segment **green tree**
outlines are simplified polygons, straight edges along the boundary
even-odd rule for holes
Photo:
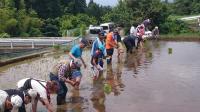
[[[89,5],[88,3],[88,7],[86,13],[91,17],[95,17],[95,18],[97,21],[99,25],[103,20],[102,21],[102,16],[103,16],[108,13],[112,10],[112,8],[108,6],[101,6],[98,4],[94,2],[92,1],[94,0],[90,0]]]
[[[56,18],[54,19],[49,18],[45,20],[43,25],[42,28],[43,35],[49,37],[55,37],[60,36],[59,33],[59,18]]]
[[[82,26],[89,26],[91,24],[96,24],[96,20],[93,18],[92,18],[85,14],[77,14],[76,16],[74,15],[65,15],[60,18],[60,24],[59,22],[60,30],[60,34],[62,34],[68,30],[78,28],[78,29]],[[81,30],[76,30],[79,31]]]
[[[84,13],[87,7],[86,2],[86,0],[70,0],[65,6],[64,11],[65,13],[76,14],[80,13]]]
[[[61,16],[62,12],[61,7],[60,0],[25,0],[26,8],[26,10],[31,10],[29,9],[33,10],[32,9],[36,11],[38,13],[39,17],[46,19],[49,18],[55,18]]]

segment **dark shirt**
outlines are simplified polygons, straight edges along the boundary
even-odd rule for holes
[[[118,33],[117,38],[117,42],[121,42],[122,40],[121,41],[121,37]]]
[[[124,41],[123,39],[124,43],[131,43],[132,46],[135,46],[135,38],[137,37],[133,36],[129,36],[125,38],[124,37]]]
[[[92,56],[91,63],[93,65],[94,65],[93,62],[94,59],[96,64],[98,64],[101,59],[103,59],[103,55],[104,56],[102,52],[98,53],[94,52],[96,53]]]
[[[150,20],[149,22],[147,18],[146,20],[145,20],[142,22],[146,28],[150,23]]]

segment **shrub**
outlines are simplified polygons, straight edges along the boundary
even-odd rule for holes
[[[0,38],[10,38],[10,35],[6,33],[1,33],[0,36]]]
[[[168,19],[165,23],[160,25],[160,32],[164,34],[169,34],[170,33],[174,34],[187,33],[192,31],[184,21],[178,20],[177,19],[175,20]]]

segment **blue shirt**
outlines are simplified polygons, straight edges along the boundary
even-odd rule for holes
[[[76,46],[73,46],[70,52],[75,58],[80,58],[82,55],[82,50],[79,45],[74,45]]]
[[[100,45],[98,38],[96,39],[95,40],[93,43],[91,51],[91,56],[93,56],[98,48],[99,48],[99,43]],[[106,56],[106,49],[104,47],[103,55]],[[100,43],[104,46],[105,46],[105,43],[103,42]]]

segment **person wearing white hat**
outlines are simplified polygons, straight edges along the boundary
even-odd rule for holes
[[[31,89],[23,91],[16,89],[10,89],[6,90],[3,90],[10,96],[17,95],[21,97],[22,101],[23,101],[22,106],[19,107],[18,112],[26,112],[25,105],[26,103],[26,105],[30,103],[32,102],[30,101],[32,101],[38,96],[39,96],[36,90]]]
[[[17,109],[22,106],[23,100],[22,102],[22,98],[18,95],[14,95],[10,96],[5,92],[7,91],[0,90],[0,112],[9,112],[13,109]]]
[[[59,89],[57,93],[58,94],[57,97],[57,105],[61,105],[65,103],[65,100],[68,89],[65,83],[68,83],[75,87],[77,87],[77,85],[79,85],[81,77],[79,80],[70,80],[73,78],[72,75],[73,71],[79,70],[79,68],[80,68],[82,64],[81,60],[75,60],[77,61],[70,60],[72,61],[63,60],[65,61],[62,61],[55,65],[49,75],[50,79],[50,80],[57,81],[55,82],[59,83]]]
[[[153,38],[159,38],[159,31],[158,26],[154,26],[156,27],[152,30],[152,34]]]

